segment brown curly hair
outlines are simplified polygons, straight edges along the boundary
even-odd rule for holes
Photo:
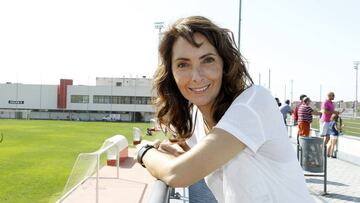
[[[182,37],[195,47],[199,47],[202,45],[196,43],[194,39],[194,34],[199,33],[206,37],[209,42],[213,45],[219,54],[223,61],[223,75],[221,89],[212,107],[212,117],[217,124],[235,98],[247,88],[251,86],[253,82],[245,66],[244,60],[238,50],[235,43],[233,34],[230,30],[217,26],[208,19],[200,16],[192,16],[178,20],[164,32],[159,47],[159,51],[160,63],[154,75],[154,93],[157,97],[154,102],[156,106],[156,116],[160,125],[170,130],[175,134],[178,141],[180,141],[190,137],[192,133],[194,125],[191,114],[192,114],[193,104],[186,99],[180,92],[174,79],[172,71],[172,49],[175,42],[178,38]]]

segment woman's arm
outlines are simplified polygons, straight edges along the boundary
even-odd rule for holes
[[[213,171],[222,166],[234,157],[245,148],[245,145],[232,135],[221,129],[215,128],[196,145],[188,151],[180,156],[176,157],[159,151],[155,149],[151,149],[143,156],[143,162],[148,170],[153,176],[162,180],[167,184],[173,187],[185,187],[190,185],[203,178]]]
[[[335,122],[334,129],[335,127],[335,130],[339,132],[339,128],[340,130],[338,123],[339,122]]]

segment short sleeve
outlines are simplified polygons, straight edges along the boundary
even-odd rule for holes
[[[220,120],[216,126],[216,127],[224,130],[231,134],[240,140],[244,144],[255,154],[260,147],[260,146],[266,141],[263,128],[260,117],[256,111],[246,104],[240,103],[233,103],[229,108],[224,115]]]

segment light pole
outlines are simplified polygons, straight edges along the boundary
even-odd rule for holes
[[[322,100],[322,85],[320,83],[320,88],[319,99],[320,104]]]
[[[293,80],[291,80],[291,105],[293,102]]]
[[[241,14],[242,4],[242,0],[239,0],[239,18],[238,23],[239,21],[238,30],[238,50],[240,53],[240,44],[241,30]]]
[[[271,89],[270,85],[271,83],[271,69],[269,69],[269,71],[268,78],[269,76],[268,83],[268,88]]]
[[[261,73],[259,73],[259,85],[261,85]]]
[[[159,42],[160,44],[161,35],[161,31],[164,27],[164,22],[155,22],[154,25],[155,25],[155,29],[158,29],[159,31]]]
[[[354,117],[358,116],[357,115],[357,111],[358,95],[358,67],[360,63],[360,61],[354,61],[353,64],[354,64],[354,68],[356,71],[356,85],[355,89],[356,93],[355,96],[354,111]]]
[[[164,27],[164,22],[156,22],[154,23],[155,29],[158,29],[159,30],[158,37],[158,45],[160,44],[161,38],[161,31]],[[157,65],[161,64],[160,63],[160,56],[158,53],[158,63]]]

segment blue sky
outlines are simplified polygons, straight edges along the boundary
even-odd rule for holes
[[[151,0],[95,1],[75,0],[53,1],[43,0],[23,1],[0,1],[0,83],[9,82],[16,82],[34,84],[57,84],[60,78],[72,78],[75,84],[94,85],[96,77],[133,77],[145,75],[150,78],[155,71],[157,60],[158,31],[154,27],[155,22],[162,21],[167,25],[180,17],[192,15],[204,15],[220,25],[233,30],[236,40],[238,35],[238,21],[239,1],[229,0]],[[278,0],[274,1],[242,0],[241,53],[248,59],[250,72],[256,84],[259,84],[259,75],[261,75],[261,84],[268,87],[269,69],[271,70],[271,79],[270,88],[274,96],[291,99],[291,80],[293,80],[293,99],[296,100],[301,93],[305,93],[315,101],[323,99],[328,91],[335,91],[337,100],[355,100],[355,71],[353,67],[353,60],[360,60],[360,1],[356,0],[308,0],[296,1]]]

